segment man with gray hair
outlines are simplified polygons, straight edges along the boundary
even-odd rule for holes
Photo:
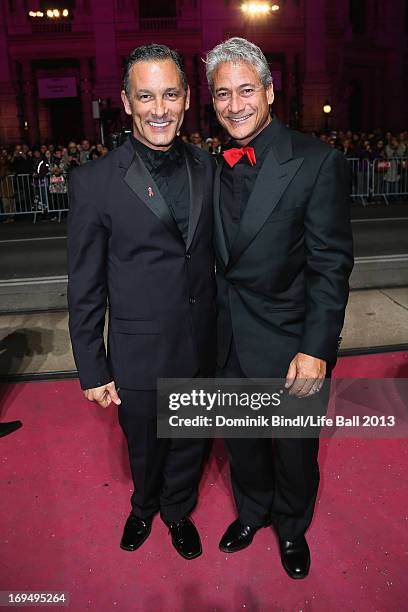
[[[328,386],[324,378],[329,378],[335,365],[349,289],[348,280],[353,263],[348,191],[349,179],[346,161],[339,152],[311,137],[287,129],[269,110],[275,96],[268,62],[259,47],[242,38],[233,38],[216,46],[206,57],[207,76],[218,121],[232,137],[215,176],[215,242],[217,261],[218,315],[218,376],[228,378],[285,378],[288,395],[306,399]],[[273,441],[265,439],[227,439],[226,443],[230,457],[232,482],[238,517],[228,528],[221,540],[220,547],[224,552],[235,552],[248,546],[259,528],[272,523],[278,534],[282,564],[290,578],[304,578],[309,572],[310,555],[305,533],[312,519],[319,481],[318,438],[278,438]]]

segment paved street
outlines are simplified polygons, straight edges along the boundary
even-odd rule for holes
[[[408,202],[388,206],[376,204],[364,207],[360,206],[353,206],[353,231],[355,246],[356,267],[353,273],[352,284],[353,288],[370,288],[408,284]],[[43,284],[47,279],[54,283],[63,280],[66,274],[66,220],[60,223],[44,222],[40,221],[35,224],[27,221],[17,221],[11,224],[0,224],[0,287],[7,283],[26,282],[21,279],[32,279],[31,285],[37,282]]]

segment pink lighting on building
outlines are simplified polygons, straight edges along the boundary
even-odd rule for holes
[[[103,101],[101,108],[107,130],[119,130],[126,122],[120,99],[121,82],[124,59],[135,46],[154,42],[163,43],[178,50],[183,56],[191,90],[191,107],[186,116],[184,129],[189,132],[199,129],[207,136],[218,129],[212,109],[211,96],[205,80],[205,67],[202,60],[208,50],[229,36],[242,36],[258,44],[265,54],[275,77],[276,91],[274,111],[285,122],[303,129],[324,129],[325,119],[322,109],[326,99],[331,102],[330,127],[371,129],[380,126],[401,129],[408,124],[407,87],[407,9],[405,0],[369,2],[356,4],[347,0],[284,0],[277,2],[230,0],[48,0],[17,0],[0,3],[0,142],[10,145],[25,139],[33,143],[48,139],[64,141],[70,138],[96,138],[100,128],[99,120],[93,118],[92,103],[99,99]],[[39,82],[55,84],[53,91],[61,93],[60,97],[44,97],[39,94]]]

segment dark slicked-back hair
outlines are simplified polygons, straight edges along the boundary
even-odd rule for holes
[[[129,88],[130,72],[133,65],[139,62],[154,61],[163,61],[169,59],[175,63],[180,75],[184,91],[187,92],[187,78],[181,56],[175,51],[165,45],[157,44],[150,44],[135,48],[130,54],[126,60],[123,81],[123,88],[128,98],[129,98],[130,94]]]

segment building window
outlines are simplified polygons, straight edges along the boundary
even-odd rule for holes
[[[349,0],[349,14],[352,27],[353,34],[363,34],[365,30],[366,14],[366,0]]]
[[[40,0],[40,10],[46,13],[47,10],[52,9],[60,9],[58,10],[68,9],[71,13],[75,6],[75,0]]]
[[[176,0],[155,0],[153,3],[152,0],[139,0],[139,13],[141,18],[153,18],[172,17],[176,17]]]
[[[405,0],[405,30],[408,35],[408,0]]]

